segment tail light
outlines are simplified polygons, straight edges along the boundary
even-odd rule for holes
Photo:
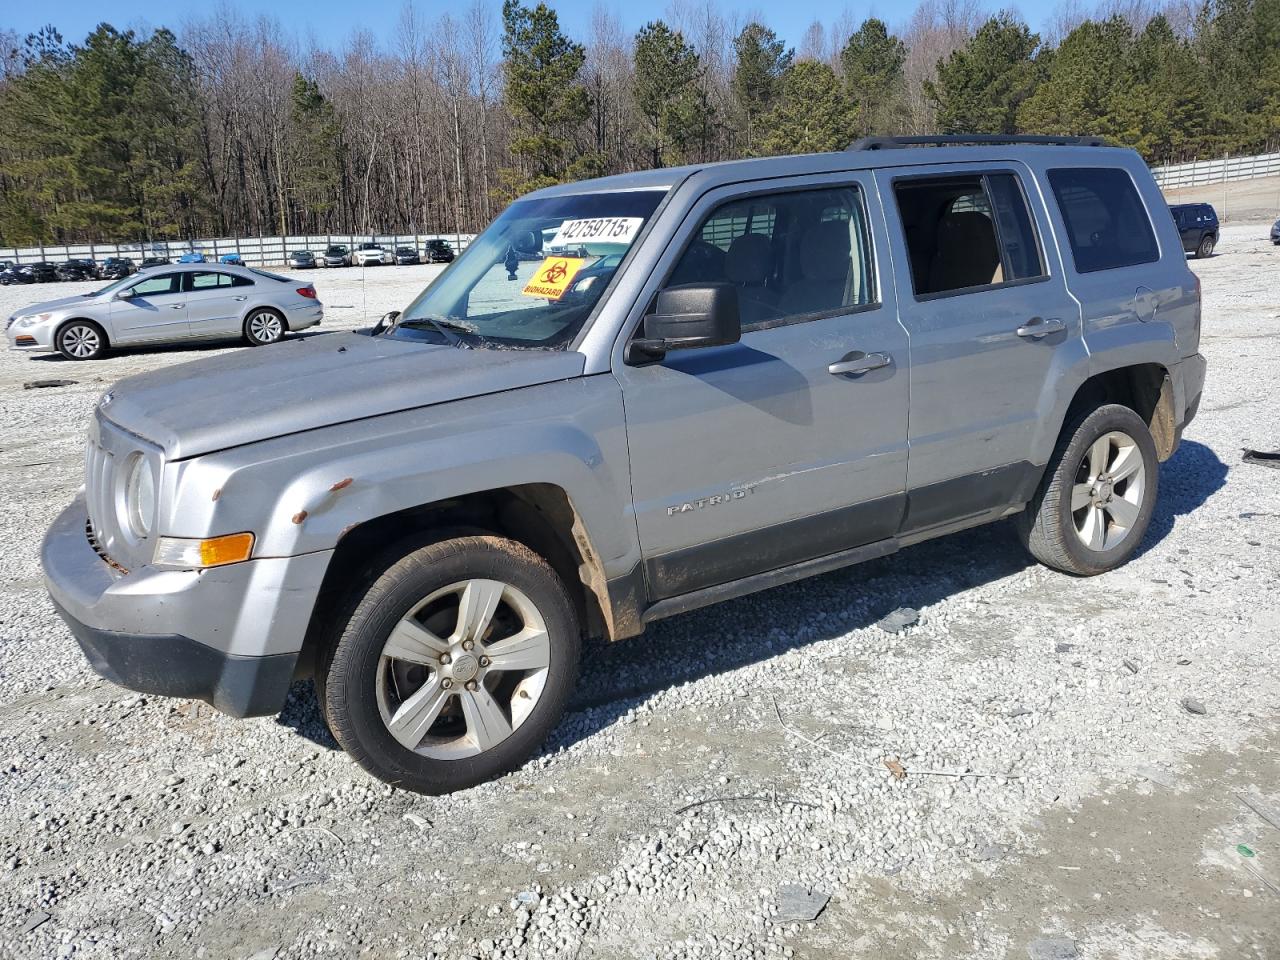
[[[296,292],[301,296],[312,299],[317,299],[317,294],[315,288],[312,286],[305,286],[307,287],[298,288]]]

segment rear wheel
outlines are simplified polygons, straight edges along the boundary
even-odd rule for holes
[[[423,793],[445,793],[474,785],[515,769],[533,753],[559,721],[576,677],[580,642],[575,611],[558,577],[546,562],[519,543],[495,537],[469,535],[412,550],[393,562],[355,601],[317,679],[318,692],[334,737],[367,771],[390,783]]]
[[[245,320],[244,329],[244,339],[252,346],[260,346],[276,342],[282,339],[287,328],[284,317],[276,311],[264,308],[259,308],[251,312]]]
[[[1065,428],[1038,491],[1019,518],[1018,529],[1025,546],[1037,560],[1060,571],[1085,576],[1100,574],[1122,565],[1136,551],[1151,520],[1158,489],[1158,458],[1148,426],[1131,408],[1111,403],[1098,408]]]
[[[1201,240],[1196,252],[1196,258],[1207,258],[1212,255],[1215,244],[1214,238],[1210,235],[1206,235]]]
[[[85,320],[74,320],[61,327],[56,334],[55,345],[57,349],[65,358],[78,361],[98,359],[105,354],[108,344],[106,335],[102,328],[95,323]]]

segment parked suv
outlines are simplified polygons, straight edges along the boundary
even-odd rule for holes
[[[1206,258],[1211,256],[1219,238],[1219,222],[1215,209],[1209,204],[1203,203],[1170,205],[1170,211],[1178,228],[1184,251],[1191,253],[1197,258]]]
[[[361,244],[351,255],[352,266],[386,265],[393,262],[393,256],[377,243],[368,242]]]
[[[41,554],[50,594],[98,673],[136,691],[202,699],[237,717],[277,713],[293,678],[311,676],[333,735],[370,773],[408,789],[437,793],[476,784],[523,763],[554,727],[573,691],[582,637],[631,638],[661,618],[891,553],[904,546],[1008,516],[1033,557],[1073,576],[1102,574],[1129,560],[1144,538],[1156,502],[1160,463],[1173,453],[1201,400],[1200,294],[1157,186],[1137,153],[1072,139],[927,138],[860,142],[844,152],[665,169],[552,187],[517,200],[425,291],[371,334],[330,334],[280,350],[222,355],[120,381],[103,396],[90,423],[85,488],[49,530]],[[503,254],[532,234],[558,253],[508,269]]]

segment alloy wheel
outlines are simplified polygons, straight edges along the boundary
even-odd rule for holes
[[[1071,511],[1074,529],[1081,542],[1089,549],[1101,552],[1117,547],[1130,533],[1140,516],[1146,489],[1146,469],[1141,450],[1133,439],[1122,431],[1111,431],[1094,440],[1081,463],[1071,493]]]
[[[275,314],[268,311],[259,311],[251,316],[249,323],[249,330],[254,339],[261,343],[271,343],[281,338],[283,331],[283,326],[279,317]]]
[[[403,747],[430,758],[449,760],[475,756],[498,745],[520,727],[536,706],[545,688],[551,657],[551,643],[543,616],[524,593],[510,584],[488,579],[471,579],[451,584],[430,594],[395,625],[383,646],[375,679],[378,710],[388,731]]]
[[[66,351],[76,358],[85,359],[91,357],[98,352],[101,343],[99,334],[91,327],[84,325],[73,325],[62,333],[61,342]]]

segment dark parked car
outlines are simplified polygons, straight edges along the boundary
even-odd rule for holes
[[[394,249],[394,260],[397,265],[411,265],[420,263],[421,259],[418,253],[414,248],[401,246]]]
[[[0,266],[0,285],[8,285],[29,284],[35,281],[27,265],[19,265],[4,261]]]
[[[52,262],[46,261],[42,261],[27,265],[23,265],[30,274],[34,282],[52,282],[58,279],[57,273],[58,265]]]
[[[121,279],[131,275],[136,272],[136,268],[131,258],[111,257],[102,261],[98,268],[98,277],[102,279]]]
[[[294,269],[311,269],[317,267],[317,262],[313,253],[308,250],[298,250],[290,253],[287,258],[288,266]]]
[[[1280,246],[1280,219],[1278,219],[1273,225],[1270,232],[1270,238],[1273,243]]]
[[[448,241],[441,239],[436,239],[426,242],[426,263],[451,263],[456,255]]]
[[[1190,204],[1171,205],[1170,209],[1180,234],[1184,251],[1192,253],[1197,258],[1205,258],[1211,255],[1219,237],[1219,221],[1214,209],[1210,204],[1196,203]]]
[[[350,265],[350,255],[347,247],[340,245],[333,245],[326,249],[324,256],[324,265],[327,267],[342,267]]]
[[[55,269],[57,279],[63,281],[77,281],[97,278],[97,268],[92,260],[78,259],[72,259],[58,265]]]
[[[169,258],[160,256],[153,256],[142,259],[139,267],[143,269],[151,267],[168,265],[172,262]]]

